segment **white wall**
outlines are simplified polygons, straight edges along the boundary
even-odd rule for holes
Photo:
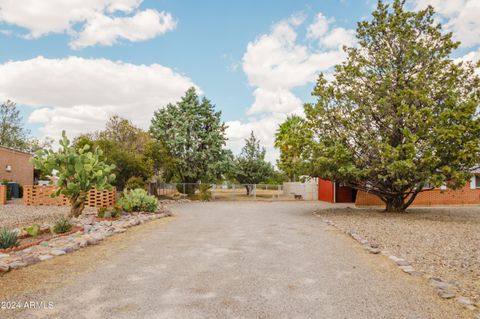
[[[298,195],[302,195],[303,200],[318,200],[318,182],[315,178],[305,183],[295,182],[285,182],[283,185],[283,193],[285,196],[289,196],[293,197],[293,194]]]

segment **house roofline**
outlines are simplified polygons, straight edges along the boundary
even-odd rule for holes
[[[34,154],[16,149],[0,145],[0,149],[4,149],[12,152],[20,153],[28,155],[33,156]]]

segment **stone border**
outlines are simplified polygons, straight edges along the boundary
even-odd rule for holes
[[[69,231],[64,233],[56,234],[52,234],[52,236],[48,238],[35,241],[31,243],[18,246],[16,246],[4,249],[0,249],[0,254],[12,253],[14,252],[21,251],[28,248],[38,245],[43,242],[47,242],[53,239],[61,237],[70,235],[80,231],[83,231],[83,227],[79,226],[75,226],[74,228]],[[22,239],[28,238],[28,236],[19,236],[20,241]]]
[[[367,253],[376,254],[381,254],[387,257],[394,262],[396,266],[405,273],[406,273],[412,276],[421,277],[425,275],[419,271],[415,270],[411,264],[403,258],[392,255],[389,251],[380,249],[378,244],[370,243],[352,230],[348,231],[344,231],[336,224],[333,221],[326,219],[319,215],[317,211],[313,211],[313,215],[321,219],[323,222],[348,235],[361,244]],[[439,296],[444,299],[450,299],[455,297],[456,295],[454,286],[436,277],[427,278],[430,285],[436,289]],[[456,301],[471,311],[477,310],[477,306],[469,298],[462,296],[457,296]],[[480,319],[480,315],[478,315],[476,319]]]
[[[91,245],[95,245],[106,238],[115,234],[126,232],[128,228],[142,224],[157,219],[167,217],[172,215],[170,211],[165,209],[162,213],[133,213],[125,215],[118,219],[113,221],[96,221],[95,215],[91,215],[83,216],[78,219],[71,219],[75,224],[75,229],[67,233],[42,241],[36,245],[31,245],[25,249],[8,253],[0,253],[0,274],[5,273],[13,269],[17,269],[72,252],[84,247]]]

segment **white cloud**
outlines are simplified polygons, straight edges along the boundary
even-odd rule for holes
[[[432,5],[444,24],[445,29],[454,33],[454,39],[461,41],[462,47],[471,47],[480,44],[480,0],[457,0],[453,1],[437,0],[410,0],[410,2],[416,10],[423,9],[428,5]]]
[[[308,26],[307,31],[307,37],[313,39],[319,39],[325,35],[329,28],[329,24],[333,23],[336,20],[333,18],[327,19],[322,13],[318,13],[314,21],[311,25]]]
[[[71,48],[80,48],[96,44],[111,45],[121,39],[136,41],[146,40],[157,36],[175,28],[175,22],[169,13],[148,9],[144,11],[137,9],[143,0],[47,0],[43,1],[33,0],[0,0],[0,21],[25,28],[29,31],[27,38],[37,38],[52,33],[66,33],[72,36]],[[118,13],[122,14],[119,18]],[[77,30],[80,25],[80,31]]]
[[[345,54],[341,48],[342,44],[353,45],[352,37],[354,31],[336,27],[330,28],[335,20],[319,13],[315,18],[312,24],[306,26],[306,32],[299,41],[298,28],[305,23],[305,15],[296,15],[273,25],[269,33],[261,35],[254,40],[248,43],[242,62],[242,67],[247,77],[249,83],[254,89],[254,101],[247,111],[247,115],[252,116],[246,122],[236,121],[228,122],[229,127],[227,133],[230,140],[229,145],[234,151],[238,153],[252,130],[262,140],[262,144],[267,147],[267,159],[274,163],[278,155],[278,151],[273,148],[275,133],[279,125],[290,114],[303,114],[302,106],[304,102],[293,93],[292,89],[309,85],[313,88],[313,84],[320,72],[328,72],[334,65],[338,64],[345,58]],[[303,38],[310,41],[305,42]]]
[[[328,48],[342,48],[344,45],[349,47],[354,46],[356,42],[355,31],[350,29],[347,29],[340,27],[332,29],[329,33],[327,33],[324,37],[320,38],[320,43]]]
[[[128,118],[141,127],[147,128],[154,110],[180,98],[188,87],[195,86],[189,78],[175,72],[171,69],[158,64],[146,65],[137,65],[101,59],[87,59],[76,57],[71,57],[60,59],[49,59],[42,57],[23,61],[7,62],[0,65],[0,100],[10,99],[18,103],[36,108],[29,118],[29,122],[42,124],[40,130],[43,135],[57,137],[63,128],[72,135],[103,128],[106,119],[115,113]]]

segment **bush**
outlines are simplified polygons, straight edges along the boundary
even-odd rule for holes
[[[18,239],[18,235],[17,231],[9,230],[5,227],[4,226],[0,232],[0,249],[4,249],[16,246],[18,246],[19,242]]]
[[[143,189],[145,189],[146,184],[143,178],[141,177],[133,176],[128,179],[125,185],[125,189],[133,190],[138,188]]]
[[[53,232],[56,234],[60,234],[65,233],[69,231],[73,228],[73,225],[71,223],[69,218],[65,217],[62,217],[56,221],[53,228]]]
[[[118,203],[122,209],[128,212],[153,212],[157,211],[158,206],[158,202],[155,197],[150,195],[143,189],[138,188],[133,190],[126,190],[123,192],[123,196],[119,199]]]
[[[40,226],[38,224],[34,224],[26,228],[25,229],[25,230],[29,236],[34,237],[38,235],[40,230]]]
[[[115,204],[112,209],[111,211],[111,215],[113,218],[117,218],[121,216],[123,212],[123,210],[121,206],[117,204]]]
[[[206,184],[200,184],[199,188],[199,192],[198,196],[199,200],[204,201],[210,201],[212,197],[212,194],[210,190],[211,186],[212,185]]]
[[[107,213],[107,208],[105,207],[99,207],[97,210],[97,217],[100,218],[104,218],[105,216],[106,211]]]

